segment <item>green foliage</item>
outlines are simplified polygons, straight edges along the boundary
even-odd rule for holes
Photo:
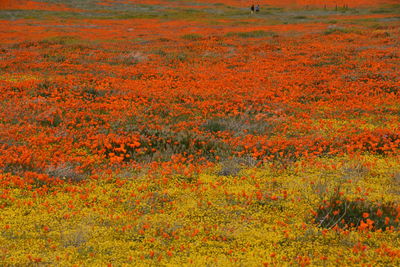
[[[335,193],[327,200],[325,200],[321,203],[316,212],[315,221],[320,227],[329,229],[337,226],[338,227],[344,229],[355,229],[364,223],[372,222],[371,230],[385,230],[391,227],[398,228],[400,223],[396,219],[399,214],[398,210],[400,206],[393,202],[385,203],[379,205],[360,198],[355,200],[350,200],[341,195],[338,188]]]
[[[392,10],[387,8],[381,7],[383,8],[374,9],[370,11],[371,13],[376,14],[382,14],[391,13],[394,11]]]
[[[298,20],[303,19],[308,19],[308,17],[303,15],[298,15],[300,16],[295,16],[294,19],[300,19]]]
[[[66,60],[66,56],[59,54],[45,54],[43,57],[48,61],[50,62],[61,63],[65,61]]]
[[[334,34],[349,33],[358,33],[360,32],[356,29],[352,28],[333,27],[328,29],[323,33],[326,35]]]
[[[278,123],[266,122],[262,120],[255,120],[250,114],[245,116],[234,117],[216,118],[212,118],[206,121],[202,126],[205,130],[212,133],[216,133],[220,131],[228,131],[234,133],[235,136],[239,136],[245,133],[249,133],[253,135],[260,135],[273,134],[274,130]],[[270,115],[266,113],[267,117]]]
[[[173,52],[175,53],[170,53],[166,54],[166,60],[167,64],[169,64],[177,62],[184,62],[188,60],[188,55],[184,52]]]
[[[213,133],[221,131],[225,131],[227,128],[228,127],[224,124],[222,118],[221,120],[217,119],[212,119],[210,120],[209,120],[203,125],[204,129]]]
[[[140,142],[140,148],[134,148],[130,147],[126,144],[126,151],[122,153],[117,149],[122,144],[115,142],[111,142],[111,147],[105,149],[104,153],[107,157],[111,152],[118,156],[123,156],[125,161],[129,161],[134,160],[138,162],[157,161],[166,161],[170,160],[172,156],[180,154],[185,155],[191,155],[197,159],[206,159],[211,161],[215,160],[215,157],[226,158],[231,152],[231,148],[220,140],[196,134],[188,131],[180,132],[176,132],[166,129],[155,130],[147,129],[140,130],[141,137]],[[127,153],[129,156],[125,157]]]
[[[40,44],[49,44],[68,45],[81,44],[82,42],[86,42],[81,39],[81,38],[73,36],[65,35],[57,35],[59,36],[54,36],[46,38],[41,41],[40,40]]]
[[[230,33],[226,34],[226,37],[232,37],[249,38],[253,38],[272,37],[276,37],[278,36],[276,33],[268,31],[260,30],[256,30],[258,31],[240,32],[228,32]]]
[[[196,33],[192,33],[190,34],[186,34],[181,36],[182,39],[188,40],[192,40],[192,41],[201,39],[202,37],[202,35]]]

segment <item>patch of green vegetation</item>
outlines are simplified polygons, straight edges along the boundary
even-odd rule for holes
[[[95,0],[70,0],[66,1],[62,0],[40,0],[40,2],[44,2],[52,4],[57,4],[84,11],[95,11],[95,12],[99,11],[103,12],[128,11],[145,12],[157,9],[161,9],[162,7],[158,5],[153,5],[139,4],[137,3],[133,4],[129,3],[125,3],[122,1],[114,1],[108,5],[99,5],[103,1]]]
[[[51,4],[57,4],[64,5],[71,8],[84,9],[88,9],[99,8],[103,7],[101,5],[97,5],[98,0],[71,0],[67,1],[61,0],[40,0],[40,2],[43,2]]]
[[[392,5],[388,5],[382,6],[379,8],[370,10],[370,13],[375,14],[399,14],[400,12],[400,4],[396,4]]]
[[[196,33],[192,33],[190,34],[186,34],[181,36],[182,39],[188,40],[192,40],[192,41],[201,39],[202,37],[202,35]]]
[[[49,13],[47,12],[40,11],[34,10],[0,10],[0,19],[5,20],[25,19],[40,19],[40,15],[42,14],[43,15]]]
[[[57,54],[46,54],[43,56],[47,61],[51,62],[60,63],[65,61],[66,60],[66,56],[65,55]]]
[[[334,34],[349,33],[360,33],[360,31],[358,29],[352,28],[333,27],[328,29],[323,33],[326,35]]]
[[[184,62],[188,60],[188,55],[186,53],[182,52],[178,53],[178,52],[174,53],[168,53],[166,56],[167,61],[170,63],[180,61],[180,62]]]
[[[220,18],[224,17],[219,13],[221,12],[216,12],[215,10],[209,9],[194,9],[178,8],[174,8],[176,9],[172,9],[166,10],[160,14],[159,18],[161,19],[172,20],[187,20],[191,21],[206,20],[212,18],[217,19],[215,18]]]
[[[64,45],[71,45],[80,44],[83,42],[81,38],[73,36],[69,36],[65,35],[66,36],[56,36],[48,37],[42,40],[40,43],[46,43]]]
[[[241,20],[234,20],[236,21],[232,21],[230,24],[230,25],[235,26],[247,25],[251,25],[255,23],[253,21]]]
[[[301,15],[293,17],[295,19],[308,19],[308,17],[306,16]]]
[[[283,12],[284,10],[284,8],[278,7],[269,7],[264,10],[266,10],[272,12]]]
[[[233,37],[248,38],[252,38],[271,37],[275,37],[279,36],[274,32],[261,30],[256,30],[258,31],[242,32],[230,32],[226,34],[226,37]]]
[[[217,155],[221,158],[228,158],[232,151],[231,147],[218,139],[212,138],[188,131],[177,133],[167,129],[161,129],[157,130],[151,129],[140,129],[142,147],[146,147],[145,152],[139,152],[134,148],[127,146],[126,154],[131,155],[123,160],[130,161],[133,159],[145,162],[149,160],[156,161],[169,161],[173,155],[185,153],[186,154],[201,158],[203,157],[213,161]],[[108,157],[109,153],[114,153],[118,155],[123,155],[115,149],[119,147],[119,144],[111,142],[111,147],[106,148],[104,155]],[[132,131],[137,131],[135,118],[130,123],[133,125],[125,125],[125,128],[130,127]],[[201,154],[197,152],[201,150]]]
[[[166,56],[167,54],[164,50],[160,49],[158,49],[150,51],[150,54],[158,55],[162,56]]]
[[[68,2],[67,6],[79,10],[77,11],[57,11],[35,10],[0,10],[0,19],[12,20],[17,19],[35,19],[39,20],[56,18],[61,19],[121,19],[144,18],[161,18],[165,12],[161,12],[165,7],[150,5],[113,4],[115,5],[108,6],[96,5],[97,1],[89,0],[75,1],[73,0]],[[54,4],[61,4],[65,5],[65,1],[45,1]]]
[[[57,11],[33,10],[0,10],[0,19],[6,20],[25,19],[43,20],[56,19],[111,19],[117,17],[118,13],[106,12],[108,13],[103,13],[87,11],[83,12],[73,12],[65,11],[67,12]]]
[[[338,190],[331,196],[329,200],[322,202],[318,208],[315,218],[315,222],[321,227],[326,228],[331,228],[338,226],[345,229],[358,227],[363,224],[367,224],[364,221],[370,222],[369,227],[374,230],[385,230],[392,226],[396,228],[399,224],[396,220],[397,211],[396,210],[396,204],[392,202],[377,204],[364,201],[363,199],[351,200],[340,195]],[[385,219],[389,217],[389,220]],[[391,222],[389,225],[388,221]]]
[[[384,8],[378,8],[380,9],[375,9],[370,11],[371,13],[376,14],[392,13],[392,11]]]
[[[384,30],[388,29],[388,26],[384,24],[380,23],[375,23],[371,25],[368,25],[368,29],[369,28],[377,30]]]

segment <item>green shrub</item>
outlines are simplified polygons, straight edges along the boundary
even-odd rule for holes
[[[253,38],[270,37],[274,37],[278,36],[276,33],[268,31],[260,30],[256,30],[258,31],[242,32],[230,32],[226,34],[226,37],[232,37],[249,38]]]
[[[362,199],[350,200],[341,195],[337,189],[336,193],[327,200],[322,201],[315,214],[314,220],[320,227],[329,229],[331,228],[338,227],[344,229],[356,229],[363,225],[370,223],[369,230],[386,230],[392,227],[396,229],[399,225],[398,217],[400,216],[400,205],[392,202],[382,204],[374,203]]]
[[[215,160],[216,156],[220,158],[226,158],[231,152],[231,148],[222,141],[215,138],[204,136],[189,131],[181,132],[176,132],[165,129],[156,130],[148,129],[144,129],[140,131],[141,138],[139,142],[141,147],[131,147],[127,144],[125,144],[125,151],[121,152],[119,149],[122,143],[112,141],[110,142],[111,146],[106,148],[102,147],[98,148],[103,150],[106,157],[109,157],[110,153],[124,157],[124,161],[129,161],[133,160],[138,162],[149,161],[169,161],[173,155],[190,155],[197,159]]]
[[[46,38],[39,42],[41,44],[52,44],[67,45],[80,44],[84,41],[78,37],[65,35],[66,36],[55,36]]]
[[[295,16],[294,19],[308,19],[308,17],[307,16],[299,15],[300,16]]]
[[[349,33],[358,33],[359,35],[360,31],[359,30],[352,28],[333,27],[329,28],[323,33],[326,35],[334,34]]]
[[[181,36],[182,39],[196,41],[194,40],[198,40],[202,38],[202,35],[196,33],[192,33],[190,34],[186,34]]]

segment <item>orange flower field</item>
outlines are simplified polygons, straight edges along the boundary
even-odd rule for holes
[[[400,2],[396,0],[281,0],[246,1],[242,0],[70,0],[0,0],[0,266],[340,266],[400,266]],[[260,4],[260,12],[250,13],[250,6]]]

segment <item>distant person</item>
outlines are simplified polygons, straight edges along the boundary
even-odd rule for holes
[[[253,4],[250,9],[251,9],[251,14],[253,14],[255,9],[254,4]]]
[[[260,7],[258,4],[255,8],[255,12],[258,13],[260,11]]]

